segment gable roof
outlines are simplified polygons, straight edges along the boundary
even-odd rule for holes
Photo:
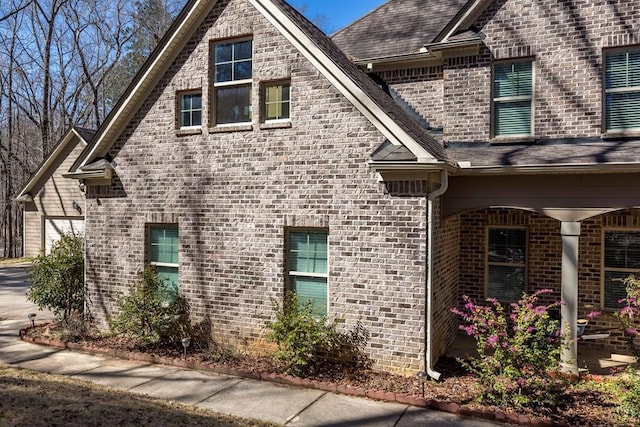
[[[425,44],[435,41],[442,31],[450,25],[452,21],[462,9],[468,5],[468,0],[390,0],[378,8],[333,35],[332,40],[349,56],[356,59],[367,59],[396,56],[406,54],[419,52]]]
[[[446,161],[446,156],[443,147],[432,135],[413,120],[377,85],[367,75],[348,59],[340,49],[321,31],[283,0],[248,0],[278,31],[302,53],[392,144],[406,147],[415,157],[417,161],[431,164]],[[106,155],[110,148],[133,115],[213,7],[219,0],[190,0],[179,15],[97,132],[91,143],[87,146],[72,168],[72,172]]]
[[[67,150],[68,148],[72,149],[79,143],[86,147],[88,143],[96,132],[93,130],[77,127],[71,127],[58,142],[51,152],[41,163],[15,198],[18,201],[27,201],[28,197],[34,195],[30,193],[43,181],[47,179],[56,171],[53,167]]]

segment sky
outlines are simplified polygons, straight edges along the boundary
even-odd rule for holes
[[[306,17],[318,25],[327,33],[331,34],[347,25],[383,4],[387,0],[287,0],[291,5],[297,8],[302,8]]]

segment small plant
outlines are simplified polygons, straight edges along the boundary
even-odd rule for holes
[[[54,244],[49,254],[39,256],[35,259],[32,267],[29,271],[29,278],[31,286],[27,294],[27,300],[36,304],[41,310],[45,308],[51,310],[56,316],[66,320],[74,313],[83,313],[84,303],[84,240],[82,236],[72,233],[62,235],[60,239]]]
[[[289,292],[285,297],[281,305],[276,302],[273,303],[275,314],[275,320],[267,323],[268,332],[267,339],[277,344],[278,348],[274,355],[277,360],[281,362],[286,372],[295,375],[304,375],[307,371],[319,358],[321,354],[326,354],[336,334],[334,323],[329,323],[326,316],[319,316],[314,313],[313,304],[310,299],[301,305],[296,292]]]
[[[640,327],[640,281],[633,274],[623,281],[626,288],[626,298],[619,301],[625,305],[620,310],[614,313],[615,316],[622,325],[623,333],[626,339],[628,348],[636,358],[640,358],[640,344],[637,340]]]
[[[605,388],[613,394],[616,399],[616,412],[631,422],[636,422],[640,416],[640,371],[632,367],[627,367],[621,374],[616,376],[612,381],[606,381]]]
[[[464,304],[463,311],[454,307],[451,311],[462,317],[465,323],[459,327],[475,339],[478,357],[462,362],[468,369],[480,379],[483,386],[481,399],[489,403],[502,404],[514,404],[518,406],[553,406],[557,404],[560,391],[556,380],[549,376],[549,371],[558,371],[558,360],[563,348],[558,321],[551,319],[550,310],[558,308],[559,304],[541,305],[538,301],[540,295],[552,291],[543,290],[530,295],[525,294],[518,302],[512,303],[508,315],[502,304],[494,299],[488,299],[488,305],[476,305],[468,296],[463,296]]]
[[[144,346],[155,344],[180,344],[181,339],[188,329],[188,306],[185,300],[171,292],[151,266],[146,266],[140,274],[140,280],[129,295],[120,295],[117,300],[118,316],[110,321],[111,331],[115,334],[125,335],[137,341],[139,345]]]

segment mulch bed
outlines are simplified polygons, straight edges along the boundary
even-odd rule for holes
[[[422,395],[423,384],[414,376],[406,377],[368,369],[359,370],[335,364],[324,364],[317,366],[303,379],[284,374],[272,358],[233,354],[214,355],[211,351],[189,348],[185,359],[180,348],[171,349],[159,347],[140,349],[127,340],[94,334],[70,341],[60,341],[60,332],[53,324],[24,329],[23,340],[94,353],[99,353],[148,362],[159,363],[271,381],[298,386],[310,387],[329,391],[390,401],[518,425],[619,426],[635,425],[621,419],[615,412],[615,401],[612,395],[599,389],[594,379],[576,382],[568,385],[562,400],[565,404],[557,408],[529,408],[497,407],[478,403],[479,384],[477,379],[469,375],[456,359],[449,357],[442,357],[434,368],[443,375],[439,381],[427,381],[424,385],[424,399]]]

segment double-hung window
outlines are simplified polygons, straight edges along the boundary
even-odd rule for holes
[[[263,98],[264,106],[263,117],[265,122],[283,120],[290,120],[290,83],[286,82],[279,82],[277,83],[273,83],[265,84],[263,90]]]
[[[220,125],[244,123],[250,123],[252,116],[251,91],[252,85],[252,40],[242,40],[215,44],[213,49],[214,63],[214,89],[215,121],[216,125]]]
[[[605,109],[604,113],[605,119],[605,132],[612,132],[640,131],[640,47],[623,49],[605,52]]]
[[[494,137],[508,137],[529,136],[533,135],[533,61],[529,59],[515,61],[494,63],[493,68],[493,107],[492,132]]]
[[[603,287],[602,306],[606,309],[617,309],[623,306],[620,300],[626,297],[626,288],[623,280],[627,278],[631,275],[636,275],[640,270],[640,231],[614,230],[605,230],[604,234],[603,281]]]
[[[487,248],[487,297],[496,299],[500,301],[515,301],[521,298],[526,286],[526,252],[527,230],[523,228],[508,227],[502,228],[496,228],[490,227],[488,231]]]
[[[288,269],[289,289],[297,293],[300,303],[305,304],[308,300],[312,300],[314,312],[321,315],[327,315],[328,293],[327,287],[328,269],[328,234],[326,230],[290,230],[288,234],[288,255],[287,259]]]
[[[179,96],[180,110],[180,118],[179,122],[181,128],[190,127],[197,127],[202,125],[202,95],[200,92],[184,93]]]
[[[148,240],[149,244],[148,251],[148,255],[149,263],[154,266],[157,274],[164,283],[165,289],[173,295],[177,295],[179,280],[178,268],[179,270],[178,251],[179,240],[178,235],[178,227],[175,225],[154,225],[149,227],[148,231],[149,235]]]

